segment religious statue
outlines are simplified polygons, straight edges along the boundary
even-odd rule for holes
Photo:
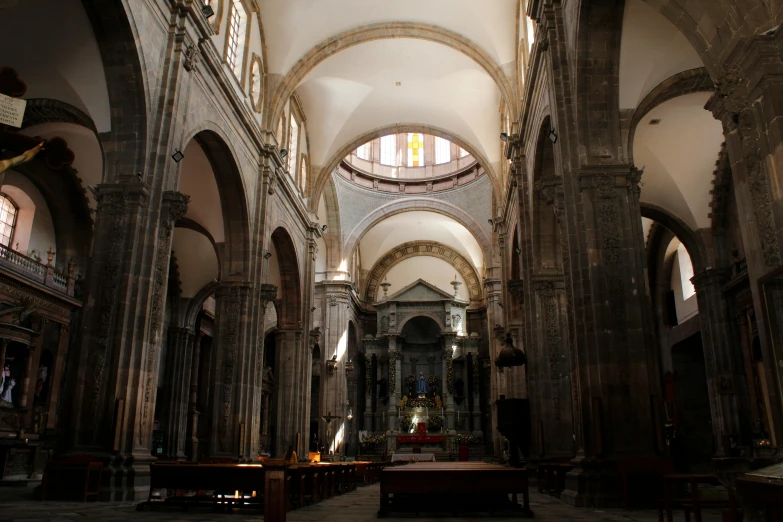
[[[31,161],[44,147],[44,142],[41,142],[35,147],[15,157],[8,159],[0,160],[0,186],[2,186],[5,178],[5,174],[7,170],[14,167]]]
[[[39,368],[38,377],[36,385],[35,394],[36,397],[40,397],[44,385],[47,379],[48,375],[48,367],[41,365]]]
[[[10,368],[8,364],[5,364],[3,369],[0,373],[0,396],[3,393],[6,382],[10,376]]]
[[[390,324],[389,317],[384,315],[381,319],[381,332],[386,334],[389,330]]]
[[[421,371],[417,382],[417,393],[421,395],[425,394],[429,391],[428,390],[426,379]]]
[[[16,382],[14,378],[10,378],[7,383],[5,390],[0,398],[0,406],[13,407],[12,396],[12,390],[15,386]]]

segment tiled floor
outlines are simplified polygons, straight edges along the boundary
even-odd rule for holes
[[[229,514],[215,513],[209,510],[175,511],[136,511],[136,503],[73,503],[37,502],[32,499],[30,490],[18,490],[0,487],[0,522],[97,521],[197,521],[201,522],[218,521],[242,522],[263,520],[262,516],[252,512]],[[293,511],[287,515],[290,522],[306,521],[365,521],[376,520],[379,500],[379,485],[359,488],[353,492],[324,501],[313,506]],[[553,498],[533,492],[531,496],[531,507],[535,514],[535,520],[544,521],[654,522],[658,519],[655,511],[628,511],[620,509],[604,509],[572,508]],[[476,516],[471,518],[458,519],[442,517],[436,519],[409,516],[404,518],[388,518],[383,520],[402,520],[422,522],[426,520],[480,520],[487,517]],[[707,511],[703,517],[703,522],[719,522],[721,517],[717,511]],[[675,516],[675,521],[683,521],[685,517],[681,513]],[[500,516],[492,520],[504,520]]]

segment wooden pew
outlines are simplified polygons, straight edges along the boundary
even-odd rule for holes
[[[392,512],[450,512],[455,515],[459,512],[470,512],[511,513],[518,516],[533,517],[529,506],[528,473],[527,468],[512,468],[476,462],[431,463],[427,462],[384,468],[380,474],[381,490],[379,517],[383,517]],[[523,503],[519,506],[517,495],[522,493]],[[508,502],[508,494],[512,494],[512,501]]]
[[[180,503],[184,506],[195,503],[211,502],[215,507],[229,508],[237,506],[250,506],[263,507],[264,469],[262,465],[256,464],[198,464],[171,462],[155,462],[150,465],[150,491],[147,504],[158,502]],[[166,493],[158,494],[157,490],[193,491],[214,492],[210,495],[197,495],[193,496],[177,495],[169,498]]]

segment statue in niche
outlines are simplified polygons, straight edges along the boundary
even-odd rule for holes
[[[455,314],[457,315],[452,315],[452,326],[453,330],[459,330],[459,327],[462,319],[460,314]]]
[[[12,395],[12,389],[15,387],[16,383],[15,379],[11,378],[7,380],[7,384],[3,393],[0,397],[0,406],[6,407],[13,408]]]
[[[389,325],[390,321],[388,316],[382,316],[381,321],[381,332],[386,334],[389,330]]]
[[[38,377],[36,385],[35,394],[36,397],[40,397],[43,388],[48,376],[48,368],[43,365],[39,367]]]
[[[426,379],[423,374],[423,372],[420,372],[419,377],[417,383],[417,393],[422,397],[427,394],[428,390]]]

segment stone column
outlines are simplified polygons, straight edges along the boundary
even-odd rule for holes
[[[753,302],[764,361],[783,361],[783,334],[780,329],[770,328],[769,318],[780,313],[775,303],[780,301],[763,295],[763,282],[765,277],[783,266],[783,189],[781,189],[780,176],[783,171],[783,156],[780,152],[783,139],[783,122],[780,117],[783,100],[779,72],[783,66],[783,58],[780,52],[780,30],[774,35],[757,35],[736,46],[726,60],[723,71],[716,79],[716,91],[705,107],[723,124],[725,140],[731,162],[732,180]],[[775,386],[769,388],[772,421],[771,432],[783,433],[783,399]],[[775,364],[766,365],[766,378],[768,382],[776,382],[783,378],[783,367]]]
[[[445,414],[444,423],[444,428],[451,430],[456,429],[455,421],[453,359],[454,352],[452,346],[454,343],[454,334],[445,333],[442,338],[443,342],[442,353],[443,394]]]
[[[305,432],[296,415],[298,404],[305,400],[304,394],[307,389],[306,385],[299,379],[297,370],[302,363],[304,347],[303,332],[299,329],[279,329],[276,333],[276,354],[280,354],[276,359],[275,377],[277,389],[277,412],[276,441],[278,453],[283,454],[289,445],[296,445],[296,436],[299,432],[302,438],[306,439]]]
[[[241,380],[248,370],[248,366],[251,362],[246,356],[248,341],[245,328],[252,294],[251,284],[244,282],[232,282],[220,287],[216,292],[216,332],[213,351],[214,379],[212,406],[213,413],[210,451],[212,455],[239,457],[243,450],[240,440],[245,441],[245,434],[250,427],[242,416],[242,403],[253,398]]]
[[[650,402],[651,396],[660,394],[657,375],[652,375],[656,355],[651,308],[646,292],[643,254],[645,250],[639,203],[639,171],[626,165],[583,166],[577,176],[578,187],[566,187],[566,219],[569,245],[578,244],[583,250],[580,258],[570,260],[572,283],[581,290],[574,297],[574,313],[585,321],[577,331],[574,354],[575,360],[573,382],[580,392],[580,419],[583,425],[583,446],[577,453],[575,470],[568,475],[564,501],[573,504],[604,505],[615,501],[617,493],[613,462],[622,455],[646,456],[654,454],[653,417]],[[578,190],[579,202],[569,199],[570,188]]]
[[[61,410],[58,403],[60,396],[61,384],[64,377],[65,369],[65,362],[68,350],[70,338],[70,329],[69,325],[61,324],[57,351],[52,366],[49,371],[50,379],[48,406],[48,416],[46,424],[46,428],[50,430],[55,429],[58,419],[58,415]],[[2,363],[0,360],[0,369],[2,369]]]
[[[728,315],[725,300],[721,289],[730,278],[731,269],[708,269],[696,275],[692,279],[697,295],[702,340],[710,399],[713,429],[717,456],[725,456],[724,438],[731,436],[738,440],[740,429],[740,400],[739,395],[745,384],[742,366],[737,359],[738,352],[732,341],[731,330],[731,320]]]
[[[403,356],[401,350],[400,340],[395,335],[388,337],[389,346],[388,350],[389,356],[389,365],[388,386],[389,401],[387,407],[387,420],[386,424],[382,426],[383,431],[399,429],[399,423],[397,417],[397,407],[402,398],[403,390],[403,375],[402,366]]]
[[[19,384],[22,393],[20,399],[18,407],[25,410],[28,407],[28,403],[32,403],[32,397],[34,397],[34,393],[37,380],[37,370],[39,363],[44,341],[44,330],[45,324],[43,319],[39,318],[33,318],[33,330],[40,333],[34,340],[34,344],[28,346],[25,372],[23,380]],[[32,425],[34,412],[30,411],[27,415],[29,423]]]
[[[345,282],[330,281],[323,283],[326,291],[326,300],[328,304],[325,311],[325,331],[322,355],[326,363],[322,376],[321,411],[323,416],[329,413],[338,417],[331,422],[331,435],[333,439],[345,422],[346,404],[348,399],[345,366],[348,360],[348,328],[350,305],[350,286]],[[331,448],[335,441],[322,439],[327,448]],[[332,366],[330,360],[337,355],[336,366]],[[340,450],[344,448],[344,437]],[[338,450],[335,442],[334,449]]]
[[[250,342],[244,347],[243,366],[240,375],[239,393],[240,399],[239,412],[239,423],[243,426],[240,443],[240,457],[255,462],[259,454],[261,397],[263,385],[264,342],[266,306],[276,298],[277,286],[269,284],[259,284],[254,290],[255,299],[258,304],[255,328],[258,334],[254,343]]]
[[[193,344],[193,353],[191,359],[191,371],[189,403],[188,411],[189,415],[189,437],[190,445],[188,450],[189,454],[189,460],[194,461],[198,461],[198,422],[199,418],[198,403],[199,382],[200,368],[200,359],[201,355],[200,351],[203,334],[201,331],[197,331],[194,337]]]
[[[186,328],[176,327],[169,327],[165,369],[165,395],[162,399],[162,428],[166,436],[165,447],[168,460],[184,460],[186,447],[186,425],[190,395],[192,356],[193,333]]]

